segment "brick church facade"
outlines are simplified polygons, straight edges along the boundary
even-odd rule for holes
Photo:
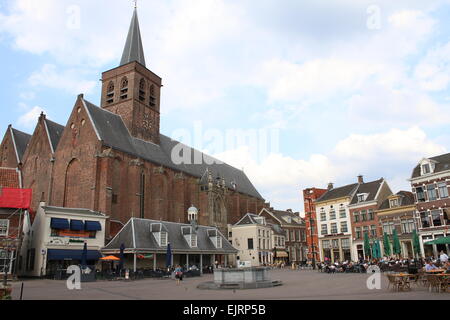
[[[234,224],[248,212],[258,212],[265,206],[265,202],[244,172],[214,159],[200,152],[160,134],[160,94],[163,80],[147,68],[145,62],[137,14],[135,9],[120,66],[102,74],[102,92],[100,108],[87,101],[81,93],[78,97],[65,127],[50,121],[42,115],[21,159],[16,165],[21,170],[25,188],[33,189],[33,209],[37,210],[40,200],[54,206],[90,209],[108,214],[107,240],[111,239],[130,218],[134,217],[187,223],[187,210],[192,204],[199,209],[199,224],[217,226],[226,235],[227,224]],[[11,159],[11,148],[4,148],[3,144],[9,141],[6,136],[0,150],[0,159]],[[180,162],[173,159],[173,150],[184,159],[189,161]]]

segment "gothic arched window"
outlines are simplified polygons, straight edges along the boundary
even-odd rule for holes
[[[139,86],[139,100],[141,101],[145,101],[145,96],[146,82],[144,78],[143,77],[140,81]]]
[[[155,105],[156,107],[156,98],[155,89],[154,85],[151,85],[150,88],[150,97],[149,102],[150,106],[154,107]]]
[[[81,173],[81,166],[79,160],[73,159],[68,165],[66,171],[65,181],[64,196],[64,207],[83,207],[83,199],[82,194],[83,189],[80,185],[79,180]]]
[[[128,92],[128,81],[127,77],[123,77],[121,81],[121,99],[125,99],[129,96],[127,94]]]
[[[106,95],[106,99],[107,103],[112,103],[114,100],[114,83],[111,81],[108,85]]]

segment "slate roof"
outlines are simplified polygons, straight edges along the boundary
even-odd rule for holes
[[[356,189],[359,184],[357,183],[353,183],[355,184],[350,184],[342,187],[336,188],[329,190],[316,200],[316,202],[326,201],[335,199],[348,196],[352,196]]]
[[[275,234],[285,236],[285,232],[283,230],[280,225],[276,224],[268,223],[268,224],[272,229]]]
[[[20,161],[22,161],[23,156],[30,140],[32,136],[17,129],[11,128],[12,135],[15,145],[17,149],[17,155]]]
[[[252,184],[244,172],[198,151],[166,136],[161,134],[159,145],[132,137],[120,116],[98,107],[83,98],[83,101],[87,109],[100,140],[103,140],[103,145],[129,154],[177,171],[183,172],[189,175],[200,178],[204,177],[207,169],[212,173],[213,177],[219,176],[224,177],[228,188],[233,189],[233,183],[236,183],[236,191],[263,200],[263,198]],[[178,145],[183,146],[183,150],[191,152],[191,164],[176,164],[171,160],[172,149]],[[194,164],[195,154],[203,156],[201,164]]]
[[[136,61],[145,66],[145,60],[139,24],[137,13],[137,11],[135,8],[133,15],[130,26],[126,42],[120,64],[121,66],[127,64],[131,62]]]
[[[364,202],[374,201],[377,194],[383,183],[384,179],[382,177],[381,179],[370,182],[360,184],[355,194],[355,195],[351,201],[350,204],[356,204],[358,203],[358,199],[357,195],[362,193],[366,193],[369,195],[368,196]]]
[[[448,154],[445,154],[429,158],[427,159],[429,159],[436,162],[435,165],[434,173],[438,173],[443,171],[450,170],[450,153],[446,153]],[[420,164],[418,164],[414,169],[412,174],[412,178],[416,178],[421,176]]]
[[[236,224],[233,224],[236,226],[241,225],[245,225],[260,224],[254,219],[260,217],[257,215],[252,213],[248,213],[242,217]]]
[[[412,192],[405,191],[401,191],[396,194],[396,195],[400,196],[399,201],[399,206],[407,206],[414,205],[415,203],[415,201],[414,196]],[[378,210],[389,209],[390,207],[389,199],[385,199],[381,204]]]
[[[14,168],[0,168],[0,187],[11,188],[20,188],[19,174],[18,169]]]
[[[50,140],[52,145],[53,151],[55,151],[58,145],[60,139],[65,127],[59,124],[47,119],[45,119],[47,127]]]
[[[182,227],[190,227],[190,225],[186,224],[154,220],[131,218],[128,222],[110,243],[103,248],[102,251],[109,252],[119,251],[122,243],[125,245],[125,252],[136,250],[143,252],[147,251],[152,252],[161,252],[165,253],[168,247],[160,247],[150,230],[152,224],[162,224],[168,233],[168,239],[173,253],[187,253],[191,252],[200,253],[228,253],[233,254],[238,252],[219,231],[218,234],[222,239],[222,248],[216,248],[208,235],[208,230],[218,230],[214,227],[198,226],[197,233],[197,243],[198,247],[194,248],[190,247],[182,233]]]
[[[273,213],[282,223],[284,225],[299,226],[303,225],[302,221],[303,221],[299,215],[299,213],[294,213],[290,211],[272,210],[273,211],[267,210]],[[292,218],[292,220],[290,223],[283,218],[287,216],[288,216]],[[293,220],[295,218],[299,218],[300,223]]]

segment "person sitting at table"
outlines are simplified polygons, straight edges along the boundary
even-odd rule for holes
[[[449,274],[450,274],[450,261],[448,261],[445,265],[444,267],[445,271],[444,273]]]
[[[430,260],[428,260],[425,266],[425,271],[430,271],[438,269]]]
[[[449,261],[449,257],[448,256],[445,252],[441,250],[440,253],[440,258],[439,258],[441,263],[445,264]]]

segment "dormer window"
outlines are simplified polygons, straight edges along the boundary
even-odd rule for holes
[[[190,246],[193,247],[197,247],[197,235],[195,234],[191,234],[190,241]]]
[[[162,247],[166,247],[168,242],[168,236],[167,232],[163,231],[161,232],[160,233],[160,238],[159,245]]]
[[[398,199],[391,199],[390,202],[390,208],[394,208],[399,206],[399,204]]]
[[[361,193],[363,194],[358,194],[357,197],[358,198],[358,202],[363,202],[367,199],[368,195],[367,193]]]
[[[283,219],[288,223],[292,223],[292,217],[290,216],[284,216]]]
[[[420,163],[421,175],[425,175],[433,173],[435,168],[435,161],[428,159],[423,159]]]
[[[181,231],[186,241],[192,249],[193,246],[194,248],[197,247],[197,235],[192,227],[183,226],[181,229]]]
[[[259,224],[264,225],[265,223],[265,219],[262,217],[255,217],[254,219],[257,224]]]
[[[222,248],[222,240],[221,236],[218,235],[216,238],[216,248]]]
[[[168,243],[168,233],[166,228],[160,223],[155,223],[150,225],[150,231],[151,233],[154,237],[160,247],[166,247]]]
[[[211,241],[217,249],[218,248],[222,248],[222,238],[219,232],[215,229],[211,229],[207,231],[207,233]]]

